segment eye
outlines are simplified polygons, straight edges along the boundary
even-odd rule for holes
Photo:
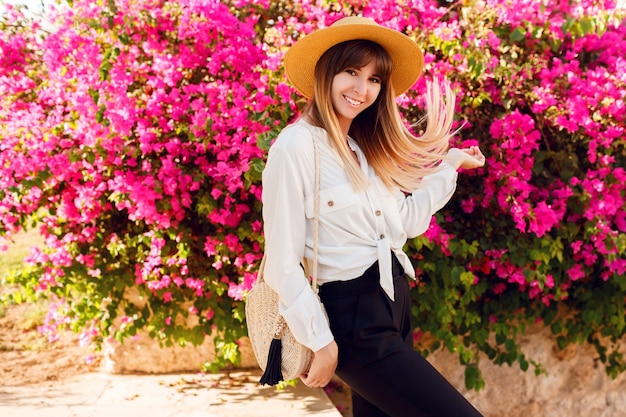
[[[381,83],[381,79],[378,77],[371,77],[370,80],[373,83],[379,84]]]
[[[357,74],[356,70],[352,69],[347,69],[344,71],[350,75],[354,76],[358,75]]]

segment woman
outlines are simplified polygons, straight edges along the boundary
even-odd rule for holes
[[[271,148],[263,175],[263,213],[266,244],[265,280],[279,295],[279,309],[297,340],[314,350],[314,357],[309,373],[300,377],[307,386],[324,387],[335,373],[352,388],[353,416],[481,416],[413,347],[408,276],[414,280],[415,274],[409,258],[402,250],[406,240],[425,232],[433,214],[447,203],[456,188],[457,168],[474,168],[484,165],[484,157],[478,148],[448,150],[455,97],[447,87],[442,91],[434,85],[427,95],[426,131],[418,137],[411,134],[401,119],[394,99],[416,83],[423,66],[422,52],[412,40],[399,32],[380,26],[366,18],[348,17],[303,38],[290,49],[285,58],[285,67],[288,78],[298,91],[310,100],[300,119],[283,130]],[[322,306],[304,275],[300,264],[303,258],[312,259],[313,248],[314,176],[314,137],[318,142],[320,161],[320,198],[318,276]]]

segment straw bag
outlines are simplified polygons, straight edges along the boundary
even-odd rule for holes
[[[249,337],[255,356],[260,367],[264,372],[260,380],[261,385],[276,385],[279,381],[295,379],[308,372],[313,358],[313,352],[307,347],[298,342],[295,338],[278,310],[279,295],[268,286],[264,279],[265,256],[261,262],[256,283],[248,293],[246,298],[245,311]],[[314,225],[314,253],[311,268],[304,262],[305,273],[312,276],[312,287],[317,295],[317,264],[319,217],[319,153],[316,135],[313,135],[315,154],[315,202]]]

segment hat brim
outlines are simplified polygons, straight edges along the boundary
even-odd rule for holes
[[[360,39],[372,41],[382,46],[390,56],[392,61],[392,67],[391,82],[396,96],[403,94],[416,82],[422,71],[424,64],[423,53],[417,44],[407,36],[395,30],[381,26],[369,19],[359,18],[358,22],[331,26],[319,30],[308,35],[301,39],[289,49],[284,58],[285,72],[292,85],[304,96],[310,99],[314,94],[314,72],[317,61],[330,47],[345,41]]]

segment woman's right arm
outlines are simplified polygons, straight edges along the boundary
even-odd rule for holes
[[[318,299],[300,265],[305,253],[306,229],[306,220],[304,203],[306,192],[304,184],[314,180],[313,141],[302,136],[302,130],[292,128],[288,133],[280,136],[270,150],[263,176],[263,212],[266,261],[264,275],[266,281],[279,295],[279,310],[297,340],[310,348],[315,352],[329,345],[334,339]]]

